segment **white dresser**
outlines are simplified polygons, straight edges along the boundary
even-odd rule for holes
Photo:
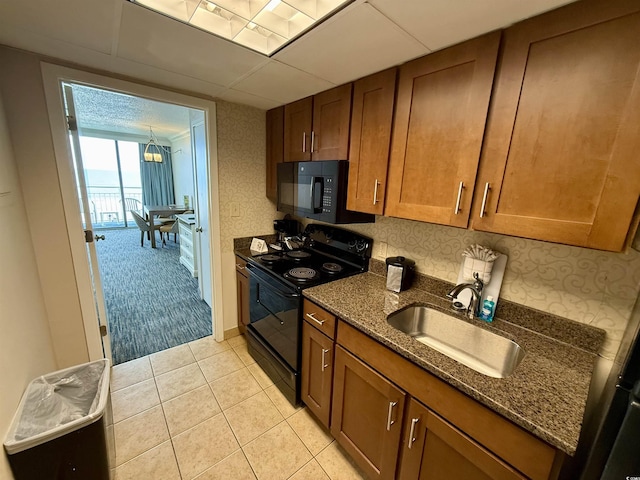
[[[195,214],[184,214],[176,216],[179,223],[180,247],[180,261],[189,271],[194,277],[198,277],[198,254],[195,239]]]

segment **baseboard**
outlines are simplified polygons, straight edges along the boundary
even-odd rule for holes
[[[233,328],[228,330],[224,330],[224,340],[227,340],[234,337],[241,335],[240,330],[236,327]]]

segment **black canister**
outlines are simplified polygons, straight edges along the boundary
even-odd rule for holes
[[[415,261],[406,258],[402,256],[395,257],[389,257],[386,259],[387,271],[387,289],[398,292],[410,288],[413,278],[415,267]]]

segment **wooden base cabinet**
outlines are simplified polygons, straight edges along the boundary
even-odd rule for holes
[[[331,433],[348,453],[352,456],[369,477],[373,479],[394,479],[397,462],[405,399],[405,393],[385,378],[338,345],[335,356],[333,402],[331,425]]]
[[[402,480],[440,480],[463,479],[486,480],[498,479],[505,480],[522,480],[526,478],[463,433],[414,399],[410,399],[404,425],[400,464],[397,479]]]
[[[246,326],[250,323],[249,312],[249,280],[246,268],[246,261],[240,257],[236,255],[236,278],[237,300],[238,329],[242,335],[246,332]]]
[[[302,360],[301,383],[301,399],[307,407],[325,427],[329,429],[330,421],[331,395],[332,391],[333,371],[334,340],[328,337],[304,320],[302,335]]]

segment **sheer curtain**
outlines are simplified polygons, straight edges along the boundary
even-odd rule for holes
[[[140,169],[142,189],[142,200],[144,205],[170,205],[175,203],[171,156],[169,147],[160,148],[163,161],[161,163],[144,161],[144,151],[147,144],[139,143]],[[168,149],[165,152],[164,148]]]

